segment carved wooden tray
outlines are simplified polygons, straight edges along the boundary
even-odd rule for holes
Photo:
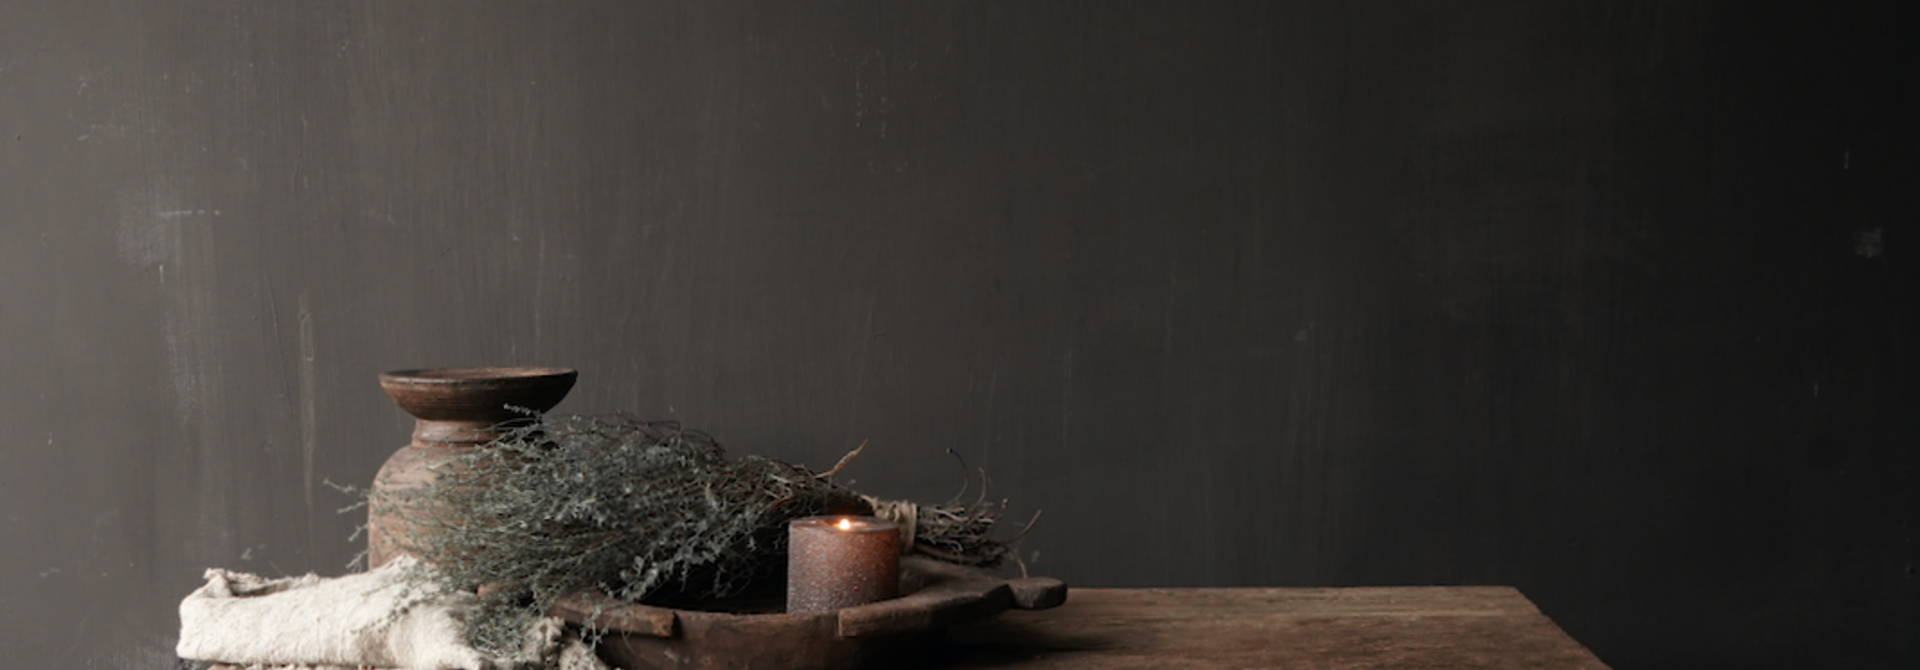
[[[836,670],[882,664],[927,642],[941,638],[949,624],[987,617],[1009,609],[1041,610],[1056,607],[1065,602],[1067,588],[1060,580],[1046,577],[1005,579],[981,571],[916,557],[901,559],[903,597],[831,612],[803,614],[708,611],[616,603],[589,591],[565,598],[550,613],[578,626],[590,620],[606,632],[598,651],[606,661],[626,670],[674,670],[698,668],[734,668],[812,670]]]

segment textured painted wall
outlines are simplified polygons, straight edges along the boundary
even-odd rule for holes
[[[436,365],[541,363],[578,366],[582,382],[560,410],[676,417],[746,451],[823,466],[865,438],[855,484],[884,495],[945,499],[962,481],[948,448],[988,471],[1019,514],[1044,508],[1034,569],[1087,585],[1514,583],[1615,667],[1906,667],[1916,660],[1915,434],[1915,277],[1908,258],[1920,148],[1913,51],[1889,16],[1760,14],[1731,3],[1264,3],[0,2],[0,455],[1,653],[23,665],[141,669],[170,663],[175,605],[210,564],[270,573],[343,571],[354,519],[326,482],[365,483],[410,426],[374,385],[379,370]]]

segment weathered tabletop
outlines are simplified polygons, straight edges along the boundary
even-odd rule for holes
[[[1537,668],[1602,669],[1606,666],[1541,613],[1517,590],[1507,587],[1386,587],[1378,588],[1072,589],[1066,604],[1054,610],[1009,612],[985,621],[955,626],[948,631],[951,647],[932,668],[1095,669],[1152,668],[1423,668]]]

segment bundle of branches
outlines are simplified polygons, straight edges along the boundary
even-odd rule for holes
[[[787,521],[817,514],[878,514],[912,527],[912,547],[934,558],[990,567],[1008,555],[1007,546],[988,537],[999,511],[984,500],[927,506],[877,500],[861,495],[803,467],[759,457],[730,458],[713,438],[670,422],[647,422],[619,416],[545,417],[510,430],[494,442],[438,467],[430,485],[401,493],[400,502],[436,510],[409,520],[411,528],[395,543],[432,567],[419,575],[434,587],[482,592],[482,608],[468,621],[470,641],[485,652],[516,649],[526,624],[568,593],[590,588],[628,602],[730,597],[785,568]]]

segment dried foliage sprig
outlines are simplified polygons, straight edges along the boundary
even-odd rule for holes
[[[983,500],[927,506],[873,500],[803,467],[754,456],[731,458],[711,436],[668,422],[648,422],[621,416],[548,416],[507,430],[496,441],[438,465],[429,485],[371,496],[371,506],[400,505],[415,511],[395,544],[433,567],[412,577],[437,587],[482,593],[481,607],[468,621],[469,638],[480,650],[503,654],[519,647],[528,624],[569,593],[588,588],[627,602],[722,598],[737,594],[784,569],[787,521],[814,514],[883,514],[913,527],[914,549],[935,558],[976,566],[995,566],[1009,554],[1006,545],[989,538],[999,510]]]

